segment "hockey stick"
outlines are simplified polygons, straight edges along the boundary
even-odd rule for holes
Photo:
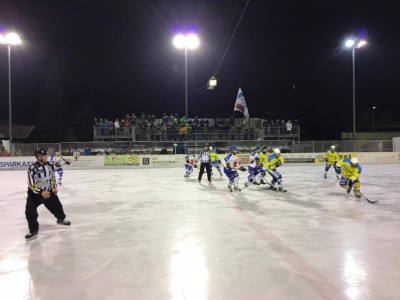
[[[360,190],[354,189],[359,192],[362,197],[368,202],[372,204],[378,203],[378,200],[369,200],[365,195],[360,192]]]

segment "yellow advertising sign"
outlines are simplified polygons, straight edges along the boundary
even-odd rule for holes
[[[139,156],[137,155],[112,155],[108,156],[104,156],[104,162],[105,166],[138,166],[139,164]]]
[[[350,158],[355,157],[358,155],[355,153],[338,153],[339,155],[339,159],[342,160],[345,158]],[[325,162],[325,153],[321,154],[320,154],[315,157],[315,163],[320,164],[324,164]]]

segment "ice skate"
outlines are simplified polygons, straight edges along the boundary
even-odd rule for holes
[[[232,190],[232,186],[230,185],[228,185],[228,188],[230,192],[234,191]]]
[[[324,173],[324,178],[327,179],[327,173]]]
[[[57,219],[57,224],[59,225],[70,226],[71,224],[71,222],[69,221],[63,220],[61,219]]]
[[[234,188],[234,190],[241,191],[241,190],[238,185],[235,185]]]
[[[361,197],[361,194],[359,190],[355,189],[354,190],[354,195],[359,198]]]
[[[30,233],[26,235],[25,236],[25,240],[31,240],[37,237],[38,233],[39,232],[32,232],[34,233]]]
[[[286,188],[285,190],[284,187],[281,185],[278,186],[278,191],[283,192],[287,192]]]
[[[253,181],[253,185],[259,185],[261,184],[255,181]]]
[[[340,178],[339,174],[336,174],[336,178],[339,179],[340,179]]]

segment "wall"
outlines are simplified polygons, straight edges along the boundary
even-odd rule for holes
[[[92,168],[139,167],[183,167],[185,162],[185,155],[116,155],[112,156],[79,156],[76,161],[74,157],[63,157],[70,160],[72,164],[64,166],[65,169],[88,169]],[[340,152],[340,158],[351,157],[358,157],[361,165],[366,164],[389,164],[400,163],[400,152],[372,152],[348,153]],[[324,164],[323,153],[282,153],[286,164]],[[0,170],[21,169],[27,169],[35,161],[34,157],[0,157]],[[248,162],[249,154],[239,154],[241,164],[246,165]],[[221,155],[221,160],[223,159],[223,155]]]

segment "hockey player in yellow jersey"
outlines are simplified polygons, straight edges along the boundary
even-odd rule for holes
[[[268,156],[267,163],[267,167],[266,171],[272,176],[272,180],[270,185],[271,189],[277,190],[281,191],[286,192],[286,189],[283,188],[282,183],[282,176],[278,170],[276,169],[279,167],[284,163],[284,159],[281,155],[280,151],[277,147],[275,150],[274,148],[274,153]],[[278,187],[275,187],[275,184],[278,184]]]
[[[339,179],[340,171],[340,167],[337,166],[337,162],[339,161],[339,156],[334,145],[332,145],[330,149],[324,154],[325,164],[326,162],[324,176],[325,180],[327,178],[327,174],[332,165],[334,169],[335,170],[337,179]]]
[[[217,153],[215,149],[214,151],[212,146],[210,146],[209,148],[210,152],[211,164],[212,167],[213,165],[218,171],[221,177],[223,176],[221,171],[220,166],[221,161],[218,154]],[[212,168],[211,166],[211,169],[211,175],[213,175]]]
[[[350,159],[346,158],[342,160],[337,163],[341,166],[341,178],[339,183],[342,188],[346,189],[348,193],[353,189],[355,197],[361,197],[360,188],[361,188],[361,184],[359,180],[360,175],[362,171],[362,169],[357,158],[354,157]]]
[[[259,154],[260,162],[259,160],[259,165],[261,169],[261,177],[262,175],[260,182],[262,184],[266,184],[267,182],[265,178],[267,166],[268,164],[267,147],[264,146]]]

